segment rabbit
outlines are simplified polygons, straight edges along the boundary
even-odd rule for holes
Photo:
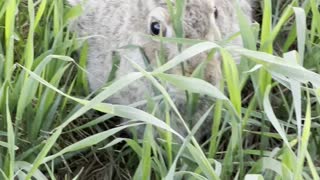
[[[91,36],[88,40],[89,49],[87,65],[89,86],[91,91],[95,91],[105,85],[108,80],[113,67],[113,59],[116,51],[120,59],[116,72],[115,79],[116,80],[132,72],[137,71],[128,60],[129,58],[146,70],[148,67],[139,49],[129,49],[121,48],[131,44],[141,47],[150,64],[154,66],[157,64],[156,59],[156,55],[161,47],[161,43],[148,37],[144,36],[145,34],[154,36],[175,37],[175,33],[166,2],[165,0],[82,0],[67,0],[71,6],[75,6],[81,4],[83,8],[84,13],[72,23],[72,28],[80,37],[85,36]],[[185,0],[185,10],[182,19],[183,29],[185,38],[196,39],[211,41],[218,41],[226,38],[238,32],[239,30],[234,4],[232,0]],[[128,105],[155,95],[152,85],[147,79],[141,79],[131,84],[105,101],[110,103]],[[221,59],[219,55],[215,55],[213,60],[210,61],[206,67],[204,75],[204,79],[216,86],[222,77],[220,65]],[[184,72],[186,76],[190,76],[198,65],[202,62],[207,59],[208,53],[201,53],[188,61],[184,67]],[[172,95],[176,94],[175,101],[179,109],[183,110],[186,99],[183,93],[175,88],[169,86],[168,92]],[[166,59],[170,59],[179,54],[179,50],[176,44],[170,43],[164,43],[164,50]],[[251,21],[251,6],[249,0],[239,0],[241,7],[246,14],[248,21]],[[210,103],[207,102],[206,98],[200,98],[200,108],[195,115],[197,120],[210,106]],[[181,65],[169,71],[171,73],[178,74],[182,74]],[[232,41],[232,45],[242,46],[242,41],[240,37]],[[183,50],[189,46],[183,46]]]

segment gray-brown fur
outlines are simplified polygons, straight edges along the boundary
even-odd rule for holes
[[[141,55],[138,50],[118,49],[129,44],[134,44],[142,47],[151,64],[156,64],[155,59],[156,53],[160,48],[159,42],[147,38],[141,34],[150,34],[150,21],[156,20],[161,22],[162,27],[165,27],[165,35],[168,37],[174,37],[174,33],[167,8],[164,0],[86,0],[82,2],[79,0],[68,0],[71,5],[76,5],[82,3],[84,10],[84,14],[73,23],[73,29],[81,36],[94,36],[88,39],[89,46],[88,63],[87,69],[90,74],[88,76],[90,89],[95,90],[103,86],[107,79],[112,67],[112,53],[118,50],[121,57],[120,64],[116,75],[116,79],[136,70],[129,62],[126,58],[129,58],[144,68],[146,67]],[[183,20],[184,32],[187,38],[207,40],[211,41],[225,38],[239,31],[236,14],[233,4],[233,0],[186,0],[186,7]],[[113,96],[106,101],[117,104],[130,104],[146,98],[148,95],[153,96],[152,85],[146,79],[137,81]],[[209,82],[215,85],[221,77],[219,56],[216,56],[208,65],[205,74],[205,79]],[[190,75],[198,64],[204,61],[207,57],[207,53],[203,53],[188,61],[185,74]],[[166,44],[165,49],[166,55],[169,60],[179,53],[176,44]],[[249,0],[240,0],[240,4],[248,16],[248,20],[252,19],[250,13],[251,12]],[[242,46],[241,38],[233,40],[233,44]],[[176,68],[170,73],[181,74],[180,68]],[[169,92],[176,93],[180,93],[173,88]],[[200,109],[199,112],[203,114],[205,109]],[[177,104],[181,104],[180,100]]]

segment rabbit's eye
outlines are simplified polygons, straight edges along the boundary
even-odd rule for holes
[[[152,35],[156,35],[154,36],[160,35],[161,29],[161,24],[158,22],[152,22],[150,26],[150,28]]]

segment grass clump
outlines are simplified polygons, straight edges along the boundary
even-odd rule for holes
[[[81,14],[81,7],[70,8],[61,0],[51,1],[12,0],[0,2],[0,179],[87,179],[91,178],[122,179],[232,179],[319,179],[320,165],[320,134],[319,127],[320,103],[319,47],[320,21],[319,2],[314,0],[304,1],[261,1],[262,12],[258,23],[251,25],[244,21],[242,12],[238,10],[238,15],[245,48],[222,46],[218,43],[192,41],[183,39],[179,18],[183,3],[179,4],[170,11],[176,15],[174,20],[178,35],[177,39],[160,39],[164,41],[194,44],[174,58],[152,71],[146,71],[134,64],[139,71],[128,75],[110,84],[98,94],[88,96],[85,67],[86,63],[87,45],[80,42],[68,27],[69,21]],[[208,50],[219,51],[223,58],[223,67],[224,80],[221,85],[220,89],[194,77],[187,77],[167,74],[166,71],[188,60],[192,56]],[[189,127],[164,87],[163,83],[170,83],[192,94],[204,94],[216,101],[193,126]],[[141,77],[147,77],[160,92],[161,96],[128,106],[109,104],[102,101]],[[193,137],[210,114],[214,117],[211,135],[203,142],[199,142]],[[126,129],[141,126],[147,124],[142,138],[133,137],[127,138],[119,133]],[[182,121],[188,134],[185,138],[168,125],[173,121]],[[117,116],[129,119],[132,123],[119,125],[110,118]],[[243,58],[239,66],[234,63],[231,53],[241,54]],[[146,112],[136,108],[142,104],[149,104]],[[71,57],[77,57],[78,61],[74,61]],[[171,116],[170,110],[177,116]]]

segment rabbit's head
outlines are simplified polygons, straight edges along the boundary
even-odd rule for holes
[[[183,33],[185,38],[205,40],[213,41],[221,39],[220,31],[216,23],[216,19],[218,15],[217,9],[215,6],[214,1],[210,0],[187,0],[186,2],[185,11],[182,17]],[[154,36],[161,36],[170,38],[172,37],[176,37],[173,25],[173,17],[171,17],[167,5],[164,1],[159,0],[152,9],[151,7],[147,17],[148,17],[145,26],[145,33]],[[132,44],[137,44],[142,47],[146,55],[152,64],[156,63],[154,60],[161,47],[161,43],[160,42],[139,36],[135,36],[136,40]],[[210,60],[206,70],[205,77],[206,80],[214,84],[220,79],[220,62],[216,55],[216,59]],[[207,53],[202,53],[189,60],[184,67],[184,73],[187,75],[191,75],[196,67],[201,63],[205,61],[207,57]],[[163,49],[168,60],[170,59],[179,53],[176,44],[165,43]],[[181,66],[177,66],[173,71],[174,74],[182,74]],[[187,46],[183,46],[185,49]]]
[[[219,32],[216,26],[215,18],[217,18],[218,14],[217,9],[215,6],[215,0],[188,0],[184,3],[186,4],[185,11],[182,18],[183,29],[186,38],[197,39],[201,39],[214,40],[219,38]],[[165,37],[172,37],[176,35],[174,35],[172,19],[174,19],[170,15],[167,5],[163,0],[159,0],[155,7],[150,9],[148,16],[148,33],[152,35],[161,35]]]
[[[153,36],[176,37],[173,24],[173,17],[170,16],[166,0],[103,0],[99,1],[95,0],[87,0],[84,6],[85,14],[78,20],[76,30],[83,35],[101,35],[106,37],[105,40],[93,39],[90,45],[99,53],[102,51],[110,50],[131,44],[140,46],[144,51],[151,64],[156,64],[157,53],[162,49],[167,59],[170,59],[179,53],[176,44],[168,43],[162,44],[158,41],[145,36],[146,33]],[[185,9],[182,17],[182,21],[184,36],[186,38],[213,41],[217,41],[235,33],[239,30],[235,13],[231,0],[185,0]],[[220,79],[220,63],[219,56],[214,56],[214,58],[208,61],[205,72],[205,79],[214,84]],[[207,53],[202,53],[187,61],[184,71],[186,75],[190,75],[199,64],[207,59]],[[71,5],[75,5],[79,4],[81,0],[68,0]],[[173,73],[181,74],[180,66],[175,69]],[[234,41],[234,44],[241,45],[239,38]],[[239,0],[244,4],[248,4],[246,0]],[[174,6],[175,1],[171,0]],[[89,56],[89,66],[91,60]]]
[[[182,21],[184,36],[186,38],[213,41],[218,41],[223,40],[236,33],[239,32],[239,27],[237,18],[235,8],[231,0],[185,0],[185,9],[182,17]],[[166,3],[162,0],[158,0],[157,6],[150,9],[148,16],[147,26],[147,33],[151,35],[169,37],[175,37],[175,34],[173,26],[173,17],[171,17]],[[205,79],[215,85],[219,80],[221,76],[220,67],[220,57],[217,53],[212,60],[209,59],[205,72]],[[207,53],[202,53],[187,61],[184,71],[185,75],[190,75],[199,64],[207,59]],[[148,57],[155,57],[154,52],[159,49],[159,45],[153,44],[157,42],[150,42],[152,46],[149,45],[143,46]],[[250,20],[250,6],[248,0],[240,0],[240,5],[247,14],[248,20]],[[176,48],[171,45],[167,45],[167,54],[169,59],[178,53]],[[242,46],[242,42],[240,36],[231,42],[234,45]],[[176,68],[174,73],[181,73],[180,66]],[[239,62],[239,56],[235,60]],[[189,46],[183,46],[183,48],[187,48]]]

